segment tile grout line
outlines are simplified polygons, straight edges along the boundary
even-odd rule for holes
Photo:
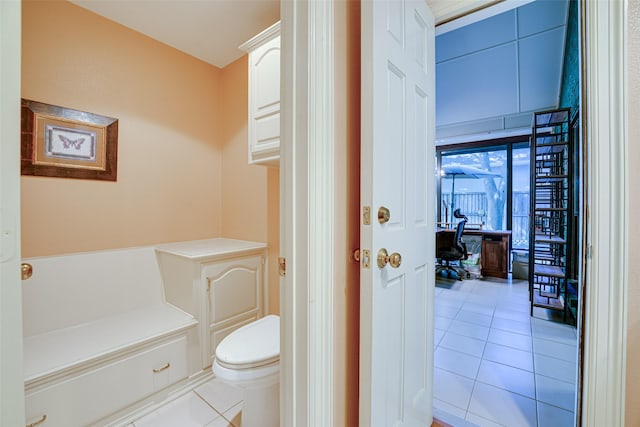
[[[208,406],[217,414],[221,417],[228,421],[229,424],[231,424],[224,416],[223,414],[218,411],[215,407],[202,396],[198,393],[196,389],[194,389],[193,392],[196,396]],[[212,420],[213,421],[216,419]]]
[[[536,371],[536,359],[535,354],[568,363],[573,362],[557,357],[535,352],[533,343],[535,339],[540,339],[552,342],[558,344],[570,346],[570,344],[547,339],[539,336],[534,336],[534,318],[529,317],[529,335],[518,332],[496,328],[493,328],[495,318],[503,319],[503,321],[519,322],[519,320],[500,317],[496,315],[497,305],[494,306],[489,327],[489,334],[493,330],[506,332],[528,337],[530,345],[530,350],[526,351],[519,348],[501,344],[489,341],[489,335],[483,340],[473,337],[462,336],[466,338],[474,339],[485,342],[482,353],[480,357],[480,364],[473,380],[473,384],[470,397],[465,414],[465,420],[470,414],[481,418],[485,418],[469,411],[474,392],[478,383],[484,384],[531,400],[535,402],[535,425],[538,427],[541,421],[539,417],[539,406],[542,404],[573,414],[573,412],[559,406],[542,401],[538,399],[539,393],[536,377],[538,374],[542,377],[554,379],[575,387],[574,383],[568,382],[544,375]],[[533,371],[529,371],[516,366],[494,361],[491,362],[533,374],[534,398],[506,389],[490,384],[478,380],[479,370],[484,360],[491,361],[485,358],[487,346],[490,342],[495,345],[501,346],[527,353],[531,358]],[[457,312],[454,320],[458,320],[464,323],[464,320],[457,319],[457,315],[462,311],[466,302],[477,304],[477,300],[472,302],[470,299],[471,292],[467,292],[465,296],[463,304]],[[448,369],[438,368],[464,378],[469,378],[458,373],[447,370]],[[444,347],[451,351],[455,351],[466,356],[468,354],[464,352]],[[487,314],[465,310],[478,314],[485,315]],[[444,401],[446,403],[456,407],[452,403]],[[567,330],[563,328],[556,328],[559,330]],[[538,320],[546,321],[543,318]],[[448,328],[445,332],[450,332]],[[473,355],[468,356],[478,357]],[[496,421],[488,420],[497,423]]]

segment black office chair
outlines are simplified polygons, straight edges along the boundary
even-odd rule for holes
[[[438,263],[436,267],[436,274],[439,274],[445,270],[449,276],[449,272],[455,272],[459,280],[470,277],[470,273],[463,267],[461,261],[467,259],[468,255],[466,245],[462,240],[463,231],[468,219],[465,215],[461,214],[460,209],[456,209],[453,214],[456,218],[461,219],[457,226],[451,246],[448,246],[437,248],[436,258],[438,259]],[[457,262],[459,265],[451,265],[451,262]]]

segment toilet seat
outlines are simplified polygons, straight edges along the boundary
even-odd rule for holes
[[[280,372],[279,351],[280,347],[279,320],[278,316],[269,315],[241,327],[222,339],[216,348],[215,355],[212,365],[212,370],[216,377],[221,380],[241,389],[243,394],[242,423],[248,427],[276,427],[280,425],[279,409],[280,395],[279,391],[280,379]]]
[[[216,355],[215,360],[219,366],[228,370],[245,370],[263,367],[273,368],[279,364],[280,348],[279,329],[279,316],[269,315],[238,329],[223,339],[216,349]]]

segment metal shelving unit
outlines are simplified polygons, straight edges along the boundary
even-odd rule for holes
[[[568,243],[572,237],[570,215],[573,204],[572,199],[573,174],[572,149],[570,137],[570,109],[558,109],[534,113],[532,129],[531,150],[531,212],[529,248],[529,286],[532,316],[534,307],[540,307],[563,311],[563,321],[567,321],[567,266],[570,265]]]

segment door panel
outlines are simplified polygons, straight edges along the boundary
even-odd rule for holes
[[[384,143],[379,145],[381,163],[378,168],[393,171],[403,170],[406,146],[405,133],[405,110],[404,106],[405,90],[405,79],[403,73],[390,62],[387,69],[387,82],[388,101],[386,106],[387,110],[388,129],[389,135],[387,139],[388,143]],[[405,183],[402,174],[388,173],[385,177],[385,184],[395,190],[388,193],[386,199],[387,206],[393,213],[388,225],[401,227],[404,222],[405,192]]]
[[[427,188],[427,170],[426,165],[428,165],[427,143],[421,143],[416,145],[413,158],[414,164],[414,179],[415,191],[414,195],[415,201],[415,226],[426,226],[427,216],[428,195]],[[416,117],[427,117],[427,96],[416,86],[414,96],[415,111]],[[427,136],[426,121],[415,122],[415,135],[417,141],[427,141]]]
[[[371,207],[371,223],[361,225],[361,248],[371,250],[370,268],[361,268],[360,424],[364,426],[423,426],[431,423],[432,415],[434,236],[435,211],[433,207],[434,170],[433,163],[434,139],[434,106],[434,45],[433,18],[424,1],[389,0],[362,3],[362,107],[361,198],[363,207]],[[389,254],[397,252],[402,256],[401,264],[395,268],[390,265],[379,267],[376,259],[380,248],[386,248]],[[390,221],[381,225],[377,220],[377,212],[382,205],[390,210]]]

